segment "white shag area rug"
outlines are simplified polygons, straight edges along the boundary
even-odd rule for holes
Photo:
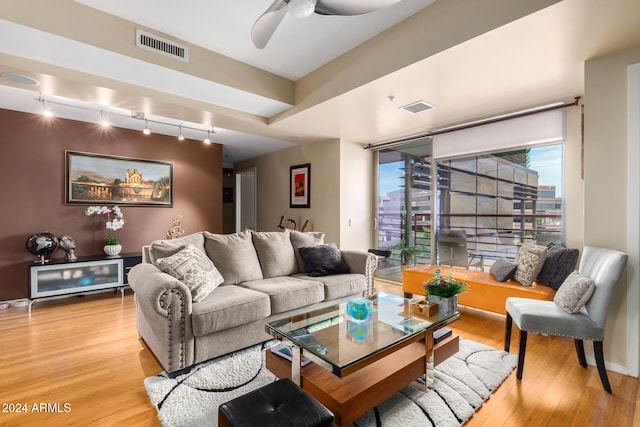
[[[459,426],[465,423],[492,393],[508,376],[517,364],[517,356],[468,340],[460,339],[460,351],[436,367],[434,388],[424,393],[411,385],[398,392],[382,404],[365,414],[353,423],[354,427],[380,426],[387,427],[433,426],[438,427]],[[264,349],[274,342],[270,342],[239,351],[198,365],[188,373],[171,379],[164,372],[157,376],[145,378],[144,383],[153,405],[157,408],[160,421],[165,426],[217,426],[217,414],[219,405],[236,397],[274,381],[275,377],[264,367]]]

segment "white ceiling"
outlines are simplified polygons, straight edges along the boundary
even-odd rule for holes
[[[284,19],[265,48],[261,50],[254,47],[249,36],[254,21],[272,4],[272,0],[215,1],[211,0],[191,0],[177,2],[173,0],[138,0],[133,2],[129,0],[74,0],[80,3],[162,32],[287,78],[296,80],[427,6],[436,0],[404,0],[387,8],[369,14],[357,16],[326,16],[315,14],[305,18],[298,18],[288,14]],[[357,3],[364,0],[350,0]]]
[[[406,0],[371,14],[347,17],[313,15],[304,19],[287,15],[264,50],[255,49],[249,37],[252,24],[270,5],[272,0],[245,0],[241,2],[149,0],[82,0],[56,4],[56,10],[45,0],[34,0],[26,5],[18,0],[0,12],[0,72],[17,72],[40,80],[40,87],[25,87],[0,78],[0,108],[40,113],[42,106],[34,100],[38,95],[67,104],[89,103],[90,110],[53,105],[58,116],[93,122],[104,101],[119,108],[111,115],[114,125],[141,130],[141,121],[119,116],[133,110],[145,112],[147,118],[185,126],[184,136],[198,140],[211,125],[216,131],[211,139],[224,145],[226,165],[300,143],[312,143],[341,138],[365,144],[418,133],[433,128],[580,96],[583,91],[583,62],[588,59],[640,44],[640,3],[636,0],[565,0],[518,19],[483,23],[473,22],[485,5],[487,22],[498,14],[489,9],[504,0],[437,0]],[[251,79],[241,73],[254,71],[231,64],[238,74],[209,77],[228,65],[218,56],[204,72],[187,65],[152,59],[129,49],[130,40],[121,43],[131,22],[172,39],[214,52],[270,72],[261,76],[275,86],[290,86],[292,95],[272,94],[271,88],[251,88]],[[414,115],[401,111],[397,107],[422,99],[436,106],[434,110]],[[104,20],[104,12],[122,19],[112,22],[113,28],[95,28],[95,36],[85,29]],[[152,132],[175,135],[176,127],[152,124]],[[430,11],[448,16],[451,22],[429,22]],[[420,38],[405,37],[407,28],[420,28]],[[47,9],[61,18],[38,17],[39,9]],[[495,29],[474,35],[473,30],[484,25]],[[544,3],[540,0],[522,0],[522,4]],[[85,22],[72,18],[79,12]]]

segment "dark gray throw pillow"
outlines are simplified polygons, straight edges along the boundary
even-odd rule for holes
[[[342,258],[341,254],[335,244],[326,244],[307,247],[300,247],[298,250],[305,264],[308,275],[314,277],[324,276],[338,274],[345,274],[350,272],[349,268]]]
[[[547,247],[547,257],[540,272],[537,277],[536,281],[551,287],[557,291],[567,277],[575,270],[579,255],[578,249],[570,249],[560,245],[550,243]]]
[[[506,258],[501,258],[492,265],[490,269],[490,273],[495,277],[497,281],[502,282],[506,281],[513,278],[517,268],[517,264],[514,262]]]

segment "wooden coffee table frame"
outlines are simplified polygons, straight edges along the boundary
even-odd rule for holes
[[[432,363],[434,367],[444,360],[457,352],[459,348],[459,340],[457,335],[453,335],[433,346],[433,330],[429,329],[394,347],[366,365],[341,378],[320,366],[314,363],[301,367],[300,371],[302,388],[334,413],[336,426],[345,426],[354,421],[362,415],[426,373],[428,365]],[[267,350],[266,355],[266,368],[279,378],[291,378],[292,372],[291,362]]]

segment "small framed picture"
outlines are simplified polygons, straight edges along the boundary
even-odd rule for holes
[[[234,189],[231,187],[223,187],[223,193],[222,191],[223,199],[223,203],[233,203],[233,199]]]
[[[310,208],[310,164],[303,164],[290,167],[290,208]]]

